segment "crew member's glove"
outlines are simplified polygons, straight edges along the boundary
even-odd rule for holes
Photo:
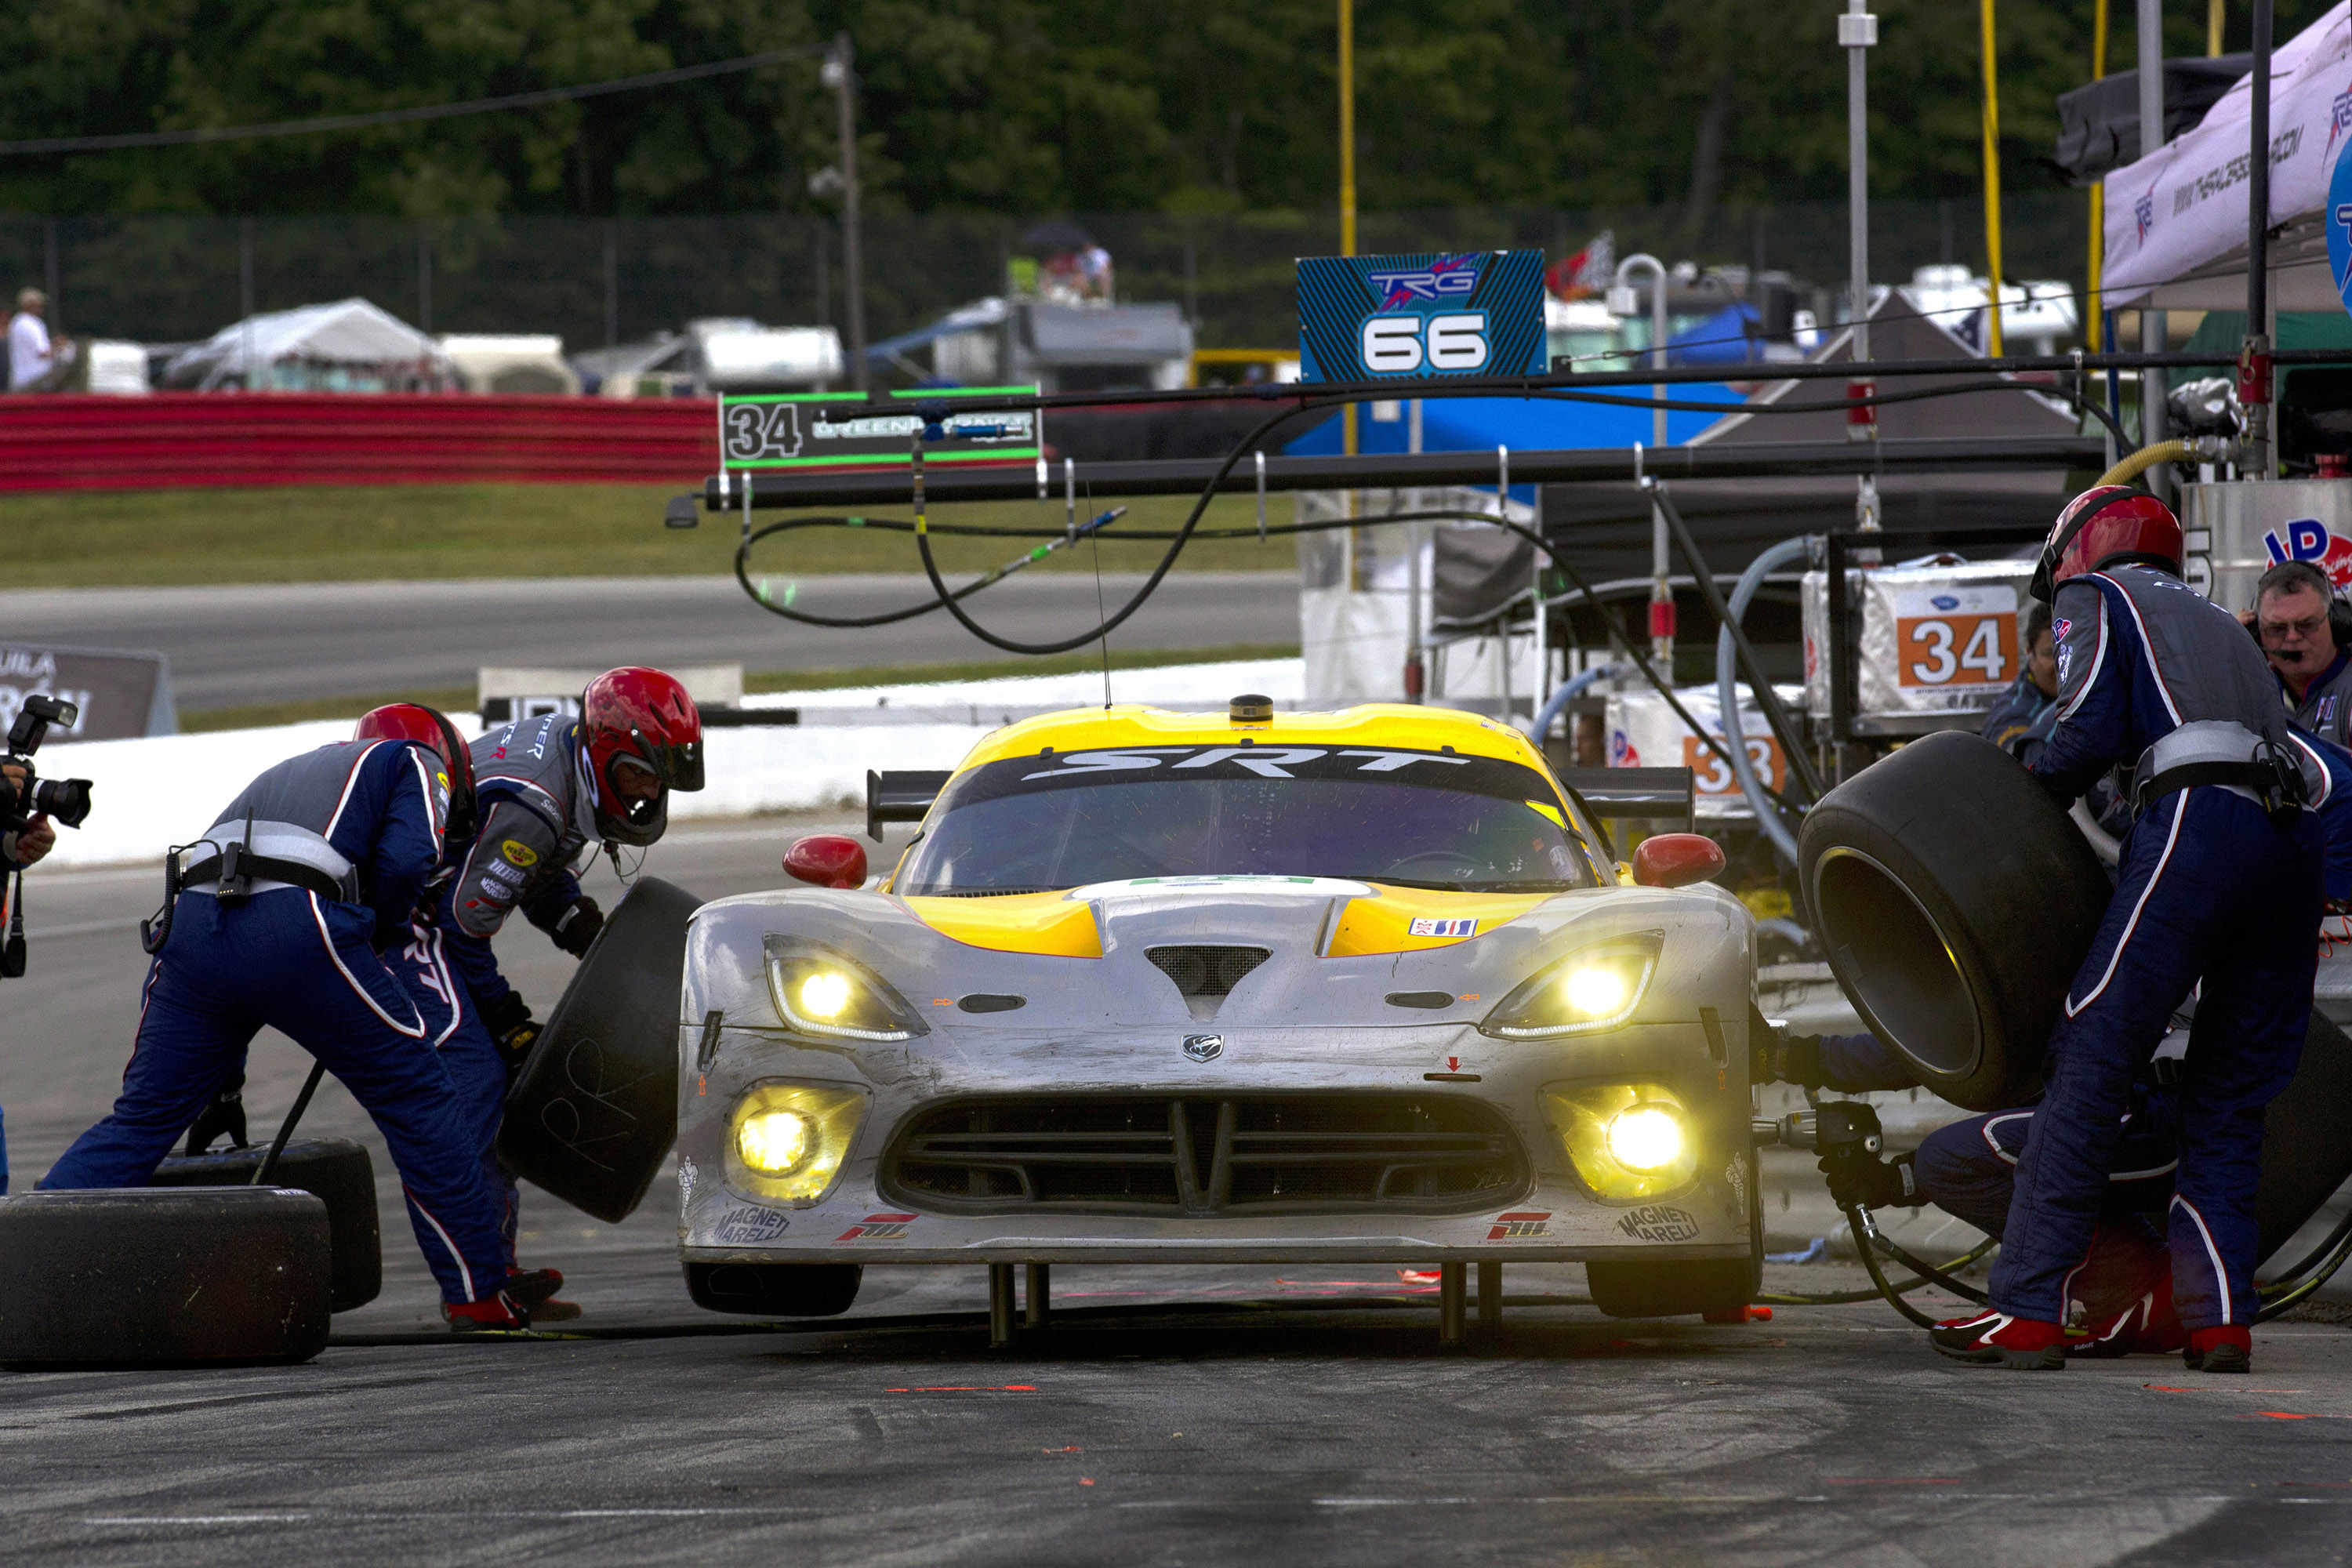
[[[1918,1206],[1921,1202],[1912,1156],[1906,1153],[1888,1162],[1857,1151],[1824,1152],[1818,1163],[1834,1201],[1841,1206],[1874,1208],[1891,1206]]]
[[[551,938],[561,950],[577,958],[583,957],[604,925],[604,916],[593,898],[583,895],[568,906],[548,929]]]
[[[531,1019],[530,1009],[519,994],[510,990],[498,1002],[481,1010],[482,1023],[492,1037],[510,1083],[529,1057],[541,1026]]]
[[[236,1150],[248,1147],[247,1118],[241,1097],[243,1079],[241,1072],[232,1083],[224,1087],[200,1114],[189,1130],[184,1152],[191,1157],[204,1152],[215,1139],[226,1133]]]
[[[1780,1081],[1817,1089],[1822,1087],[1822,1037],[1818,1035],[1790,1035],[1784,1031],[1751,1028],[1750,1081],[1757,1084]]]

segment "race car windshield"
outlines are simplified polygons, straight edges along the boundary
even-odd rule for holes
[[[893,890],[910,897],[1045,890],[1144,877],[1250,874],[1337,877],[1441,889],[1549,891],[1601,885],[1595,864],[1550,783],[1533,768],[1497,759],[1444,752],[1273,745],[1136,747],[1003,759],[963,773],[946,787]]]

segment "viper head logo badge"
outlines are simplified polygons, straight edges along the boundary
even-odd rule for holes
[[[1224,1043],[1221,1035],[1191,1035],[1183,1037],[1181,1047],[1184,1055],[1192,1061],[1204,1063],[1216,1058],[1222,1054]]]

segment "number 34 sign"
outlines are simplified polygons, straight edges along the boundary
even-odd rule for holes
[[[1898,595],[1895,608],[1896,678],[1899,687],[1916,689],[1991,688],[2008,684],[2020,671],[2015,592],[2007,586],[1955,587]]]
[[[1543,309],[1543,252],[1531,250],[1299,258],[1297,268],[1302,380],[1312,382],[1540,373],[1547,369]]]

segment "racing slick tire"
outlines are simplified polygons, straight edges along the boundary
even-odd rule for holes
[[[330,1329],[331,1240],[328,1205],[313,1194],[280,1188],[175,1187],[47,1191],[0,1197],[0,1363],[13,1369],[305,1363],[325,1347]]]
[[[601,1221],[618,1224],[636,1208],[676,1139],[679,1014],[688,922],[702,901],[680,888],[652,877],[640,877],[617,903],[553,1009],[510,1089],[498,1142],[498,1156],[516,1173]]]
[[[687,1262],[683,1266],[689,1294],[698,1306],[715,1311],[775,1318],[829,1316],[846,1310],[856,1299],[862,1278],[862,1266]]]
[[[1833,974],[1868,1028],[1899,1053],[1925,1088],[1965,1109],[1982,1112],[2018,1104],[2037,1091],[2046,1043],[2112,893],[2112,884],[2077,827],[2019,762],[1975,734],[1940,731],[1914,741],[1832,789],[1805,816],[1801,844],[1802,885]]]
[[[2348,1136],[2343,1108],[2352,1103],[2352,1037],[2314,1007],[2297,1071],[2287,1088],[2266,1107],[2261,1154],[2261,1177],[2255,1203],[2258,1261],[2273,1257],[2352,1174],[2352,1136]]]
[[[1652,1318],[1733,1311],[1750,1304],[1760,1291],[1763,1247],[1760,1189],[1753,1151],[1747,1157],[1750,1251],[1748,1258],[1670,1262],[1593,1260],[1586,1264],[1589,1289],[1597,1307],[1612,1318]]]
[[[346,1138],[289,1141],[272,1171],[271,1185],[311,1193],[327,1205],[331,1250],[330,1297],[331,1311],[348,1311],[375,1300],[382,1289],[382,1251],[376,1187],[368,1150]],[[268,1150],[258,1143],[245,1148],[165,1158],[147,1184],[153,1187],[229,1187],[247,1185]]]

